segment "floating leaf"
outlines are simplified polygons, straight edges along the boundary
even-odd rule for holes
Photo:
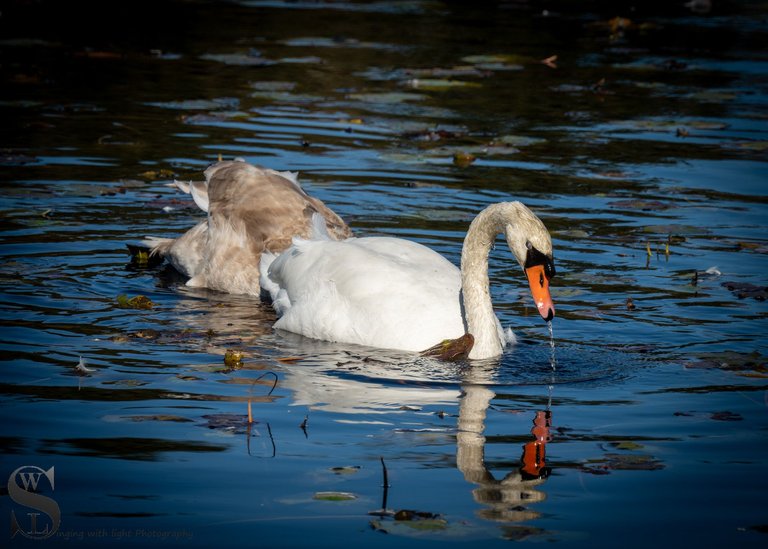
[[[522,147],[544,143],[548,140],[536,137],[513,135],[505,135],[493,139],[490,144],[492,146],[507,146]]]
[[[698,369],[718,369],[726,371],[740,372],[749,372],[768,373],[768,360],[758,352],[746,353],[727,351],[720,353],[706,353],[699,356],[697,360],[685,363],[685,368]]]
[[[247,415],[243,415],[227,413],[211,414],[202,416],[206,421],[205,426],[210,429],[227,431],[236,434],[247,434],[250,423]]]
[[[456,339],[447,339],[426,350],[421,353],[422,356],[427,356],[434,357],[440,360],[453,361],[466,359],[474,344],[474,337],[470,334],[466,334]]]
[[[610,444],[617,449],[622,450],[628,450],[630,451],[635,450],[639,450],[643,448],[643,445],[630,441],[624,441],[620,442]]]
[[[249,85],[255,90],[262,91],[293,91],[297,85],[295,82],[281,81],[264,81],[260,82],[254,82]]]
[[[415,89],[421,89],[431,91],[442,91],[455,88],[478,88],[482,86],[479,83],[456,80],[444,79],[412,79],[407,81],[407,85]]]
[[[437,68],[415,69],[405,69],[404,74],[417,79],[442,78],[463,77],[487,77],[488,73],[470,65],[458,66],[450,68]]]
[[[476,158],[473,154],[465,152],[456,152],[453,156],[453,163],[460,167],[466,167],[472,164],[476,159]]]
[[[150,309],[155,305],[150,299],[145,296],[141,295],[136,296],[129,299],[126,295],[122,294],[117,296],[117,303],[120,308],[146,309]]]
[[[708,103],[722,103],[734,100],[737,98],[737,94],[728,91],[708,90],[697,92],[688,95],[688,98],[701,102]]]
[[[765,301],[768,297],[768,286],[760,286],[749,283],[734,282],[730,281],[728,282],[723,282],[722,285],[735,294],[739,299],[750,298],[760,301]]]
[[[398,533],[405,534],[409,531],[443,531],[449,528],[448,522],[438,514],[404,509],[395,512],[393,516],[394,521],[375,520],[371,521],[371,526],[376,530],[389,533]]]
[[[472,55],[463,57],[461,61],[474,65],[479,65],[500,64],[504,65],[508,64],[513,65],[521,65],[535,61],[533,58],[520,55],[510,54],[491,54],[489,55]]]
[[[648,211],[666,210],[672,206],[659,201],[643,199],[634,199],[632,200],[625,200],[612,202],[608,203],[609,206],[618,208]]]
[[[244,352],[239,350],[233,349],[227,349],[224,356],[224,363],[228,368],[233,369],[238,368],[242,366],[242,360],[244,356]]]
[[[246,66],[258,67],[274,65],[277,62],[262,57],[259,52],[252,50],[245,53],[210,54],[204,54],[200,56],[201,59],[219,62],[229,65]]]
[[[192,422],[193,420],[182,416],[163,414],[156,414],[154,415],[144,415],[128,416],[124,416],[124,419],[127,419],[136,422],[157,421],[162,422],[172,422],[181,423]]]
[[[357,497],[355,494],[347,492],[324,491],[322,492],[317,492],[313,495],[313,499],[323,501],[349,501],[357,499]]]
[[[730,147],[737,148],[742,150],[746,150],[758,152],[764,152],[768,150],[768,141],[750,141],[748,142],[741,142],[729,144]]]
[[[151,268],[161,264],[164,260],[160,254],[156,254],[152,255],[149,248],[143,246],[139,246],[128,244],[126,245],[131,255],[131,263],[140,268]]]
[[[239,107],[239,100],[236,98],[216,98],[209,100],[187,100],[160,102],[154,102],[146,103],[146,105],[162,108],[184,110],[198,110],[233,109]]]
[[[359,472],[361,468],[360,466],[341,466],[337,467],[332,467],[330,470],[334,473],[342,475],[349,474],[353,474]]]
[[[720,411],[718,412],[714,412],[710,415],[711,419],[719,421],[740,421],[744,419],[740,414],[729,411]]]
[[[350,94],[348,98],[358,101],[370,103],[382,103],[391,104],[412,101],[420,101],[425,99],[425,95],[403,92],[383,92],[381,93],[358,93]]]

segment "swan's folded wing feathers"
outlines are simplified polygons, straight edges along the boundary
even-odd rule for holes
[[[457,268],[432,251],[420,245],[396,239],[376,238],[361,238],[341,242],[303,240],[277,258],[270,267],[270,278],[287,292],[291,306],[274,326],[311,337],[333,341],[344,341],[379,347],[392,347],[392,341],[398,342],[397,348],[420,351],[447,337],[460,337],[464,332],[458,302],[460,276]],[[450,318],[448,332],[432,333],[430,326],[439,325],[444,328],[446,318]]]

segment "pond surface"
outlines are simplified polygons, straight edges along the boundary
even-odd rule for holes
[[[718,2],[704,14],[673,3],[502,3],[424,2],[406,2],[9,2],[0,15],[2,217],[0,239],[2,504],[3,546],[92,545],[311,547],[389,547],[556,542],[563,546],[764,546],[768,538],[768,372],[766,368],[768,237],[768,13],[759,2]],[[538,213],[553,235],[556,263],[554,341],[533,307],[524,279],[502,240],[491,255],[492,295],[502,324],[515,330],[518,342],[495,362],[443,363],[388,351],[312,341],[272,330],[272,310],[250,298],[190,288],[166,266],[136,265],[126,248],[147,236],[178,236],[203,217],[190,198],[169,187],[173,179],[202,179],[202,169],[221,156],[298,172],[305,188],[339,213],[358,235],[395,235],[426,243],[457,263],[464,233],[474,215],[489,203],[519,198]],[[152,308],[132,308],[117,296],[147,296]],[[244,352],[242,364],[225,365],[227,349]],[[37,480],[37,492],[24,489],[24,481]]]

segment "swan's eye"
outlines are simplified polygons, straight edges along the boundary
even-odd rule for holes
[[[531,250],[533,247],[533,245],[529,242],[531,241],[526,241],[526,248],[527,250]]]
[[[526,246],[528,249],[524,266],[525,269],[535,266],[539,266],[540,265],[544,267],[543,274],[547,279],[551,279],[555,274],[555,270],[553,262],[551,258],[543,254],[534,247],[530,242],[526,242]],[[542,277],[541,281],[542,287],[544,283],[544,280]]]

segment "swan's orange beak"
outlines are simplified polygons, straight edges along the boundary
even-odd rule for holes
[[[549,289],[549,281],[545,273],[545,269],[543,265],[535,265],[525,269],[532,295],[537,308],[540,314],[544,320],[549,321],[555,316],[555,309],[551,297]]]

